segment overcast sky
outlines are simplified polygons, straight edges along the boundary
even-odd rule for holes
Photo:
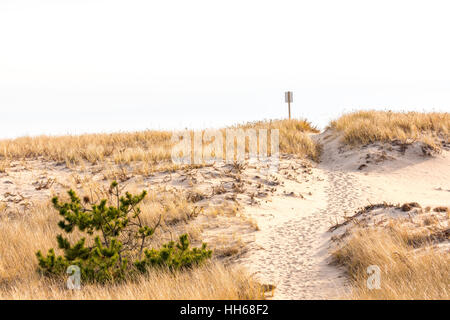
[[[344,112],[365,108],[450,112],[450,6],[447,1],[361,1],[285,1],[281,0],[265,1],[209,1],[61,0],[0,0],[0,138],[26,135],[138,130],[148,128],[212,127],[262,119],[287,117],[284,90],[294,91],[293,117],[305,117],[321,127]]]

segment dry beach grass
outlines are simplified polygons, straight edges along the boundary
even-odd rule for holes
[[[443,141],[449,144],[450,134],[450,113],[430,113],[408,112],[359,111],[353,113],[345,114],[335,121],[331,122],[330,127],[342,132],[343,136],[343,141],[351,145],[361,145],[376,142],[390,142],[396,140],[403,142],[421,141],[432,146],[437,146]]]
[[[92,134],[57,136],[22,137],[14,139],[0,140],[0,156],[3,161],[22,159],[39,159],[65,163],[69,165],[85,161],[93,164],[107,160],[112,160],[118,164],[128,164],[132,162],[142,161],[151,164],[168,161],[171,159],[171,150],[174,143],[171,140],[172,132],[147,130],[149,131],[102,134]],[[251,123],[235,126],[239,128],[253,128],[280,129],[280,151],[284,153],[292,153],[302,156],[309,156],[317,158],[318,154],[313,143],[305,133],[318,131],[305,120],[276,120]],[[2,164],[0,168],[6,165]]]
[[[447,213],[438,218],[432,213],[417,209],[418,214],[413,218],[414,213],[405,218],[395,219],[389,218],[382,224],[366,225],[361,221],[351,228],[339,247],[332,253],[335,261],[345,266],[351,279],[353,288],[350,298],[355,299],[446,299],[450,299],[450,253],[446,247],[440,247],[439,243],[447,241],[449,236],[448,223],[449,218]],[[368,275],[367,268],[372,265],[380,267],[380,288],[376,289],[370,288],[367,284]]]

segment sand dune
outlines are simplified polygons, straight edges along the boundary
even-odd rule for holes
[[[2,203],[2,222],[19,218],[38,201],[46,201],[52,194],[61,194],[71,187],[86,191],[105,186],[109,183],[108,177],[120,177],[125,185],[134,189],[148,189],[158,194],[169,192],[181,195],[205,211],[187,224],[174,224],[169,234],[188,231],[209,244],[214,250],[217,258],[227,264],[244,266],[260,283],[276,285],[272,299],[334,299],[347,297],[351,289],[348,278],[343,268],[331,264],[332,237],[344,234],[346,229],[330,231],[330,227],[342,224],[360,208],[372,204],[387,202],[398,204],[413,202],[432,207],[450,205],[450,151],[446,146],[438,153],[428,149],[424,143],[378,142],[352,147],[343,143],[342,134],[332,129],[328,129],[321,133],[310,133],[312,140],[323,147],[319,163],[283,153],[278,171],[267,174],[267,168],[261,163],[246,163],[240,167],[228,164],[219,164],[154,172],[150,174],[127,174],[127,165],[111,165],[108,169],[116,172],[108,174],[103,164],[91,164],[86,167],[68,168],[55,162],[38,160],[13,160],[7,170],[0,175],[0,199]],[[448,224],[448,215],[442,217]],[[184,221],[177,218],[172,221]]]
[[[299,182],[286,180],[283,186],[268,204],[264,204],[259,208],[246,208],[246,213],[256,219],[261,229],[255,240],[260,250],[253,250],[246,261],[247,266],[266,282],[276,282],[277,288],[274,298],[285,299],[325,299],[341,298],[348,294],[348,287],[342,270],[328,265],[331,233],[327,231],[331,225],[353,214],[358,208],[374,203],[391,202],[395,203],[418,202],[425,206],[450,205],[450,153],[447,149],[432,157],[423,154],[421,144],[413,144],[404,150],[399,146],[397,150],[390,144],[373,144],[360,148],[350,148],[341,143],[341,136],[332,130],[328,130],[312,137],[323,146],[322,162],[312,167],[310,178]],[[287,197],[283,195],[292,191],[303,194],[312,193],[304,199],[295,196]],[[282,164],[290,167],[289,161]]]

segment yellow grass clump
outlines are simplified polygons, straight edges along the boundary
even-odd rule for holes
[[[34,159],[41,158],[48,160],[60,162],[61,161],[71,164],[78,163],[83,160],[93,163],[110,158],[114,159],[118,163],[140,160],[150,162],[156,162],[170,159],[171,139],[171,133],[160,131],[143,131],[141,132],[123,133],[52,136],[23,137],[14,139],[0,140],[0,157],[10,159]]]
[[[356,228],[342,246],[332,253],[336,262],[345,266],[351,278],[353,288],[350,298],[357,299],[450,299],[450,253],[436,248],[429,243],[421,243],[423,247],[417,248],[418,242],[412,241],[418,235],[407,235],[412,231],[395,223],[395,228],[379,227]],[[367,285],[368,274],[367,269],[371,264],[379,267],[381,272],[380,283],[380,289],[374,288],[370,289]]]
[[[80,290],[67,290],[64,279],[58,280],[45,278],[35,273],[26,275],[22,278],[11,282],[4,282],[0,284],[0,299],[4,300],[8,299],[21,300],[45,299],[58,300],[62,299],[89,300],[101,299],[106,300],[193,300],[247,300],[264,299],[264,294],[261,286],[245,274],[242,270],[226,267],[218,263],[210,263],[192,270],[182,272],[152,271],[136,280],[136,279],[116,284],[102,285],[90,284],[82,285]]]
[[[0,160],[35,159],[40,159],[58,162],[64,162],[68,165],[79,164],[82,160],[93,164],[109,160],[119,164],[129,164],[135,162],[143,162],[153,164],[170,161],[173,144],[171,131],[148,131],[102,134],[91,134],[75,135],[23,137],[12,139],[0,140]],[[289,153],[301,156],[308,156],[314,159],[318,158],[318,149],[306,133],[318,131],[305,120],[278,120],[274,121],[263,121],[236,127],[243,128],[257,128],[280,129],[280,152]]]
[[[319,132],[320,131],[309,122],[303,119],[294,119],[290,120],[281,120],[263,121],[253,122],[238,126],[238,127],[246,129],[250,128],[259,129],[279,129],[280,144],[279,149],[281,153],[296,155],[302,157],[307,157],[316,161],[319,159],[321,151],[320,146],[311,139],[310,134]]]
[[[435,143],[439,144],[442,140],[447,143],[450,141],[450,113],[432,113],[377,111],[360,111],[348,114],[342,116],[336,120],[331,122],[330,127],[343,133],[344,142],[351,145],[358,145],[376,142],[388,142],[396,140],[403,142],[421,141],[433,147],[436,147]]]

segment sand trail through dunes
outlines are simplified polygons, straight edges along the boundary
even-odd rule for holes
[[[281,175],[280,179],[283,183],[271,200],[258,207],[246,206],[245,213],[257,221],[260,231],[256,232],[253,248],[242,262],[264,283],[277,285],[273,299],[328,299],[345,298],[350,290],[344,272],[336,267],[329,264],[331,245],[329,227],[354,214],[359,208],[370,204],[388,202],[398,203],[417,202],[427,206],[450,206],[450,151],[444,150],[439,154],[431,156],[423,154],[419,145],[412,144],[404,150],[395,146],[376,144],[355,148],[349,148],[340,142],[340,136],[334,132],[326,131],[313,137],[324,146],[321,161],[311,169],[309,178],[293,181]],[[287,196],[291,191],[304,197]]]
[[[247,207],[245,212],[256,220],[260,229],[255,238],[254,247],[244,261],[248,268],[263,282],[277,285],[274,299],[330,299],[342,297],[347,292],[345,276],[342,271],[333,266],[329,265],[329,228],[343,212],[351,212],[361,205],[360,187],[357,180],[350,173],[338,172],[332,172],[320,167],[311,169],[311,178],[306,182],[300,182],[285,180],[283,185],[278,194],[273,197],[271,201],[257,208]],[[305,196],[300,197],[282,196],[292,190]]]

